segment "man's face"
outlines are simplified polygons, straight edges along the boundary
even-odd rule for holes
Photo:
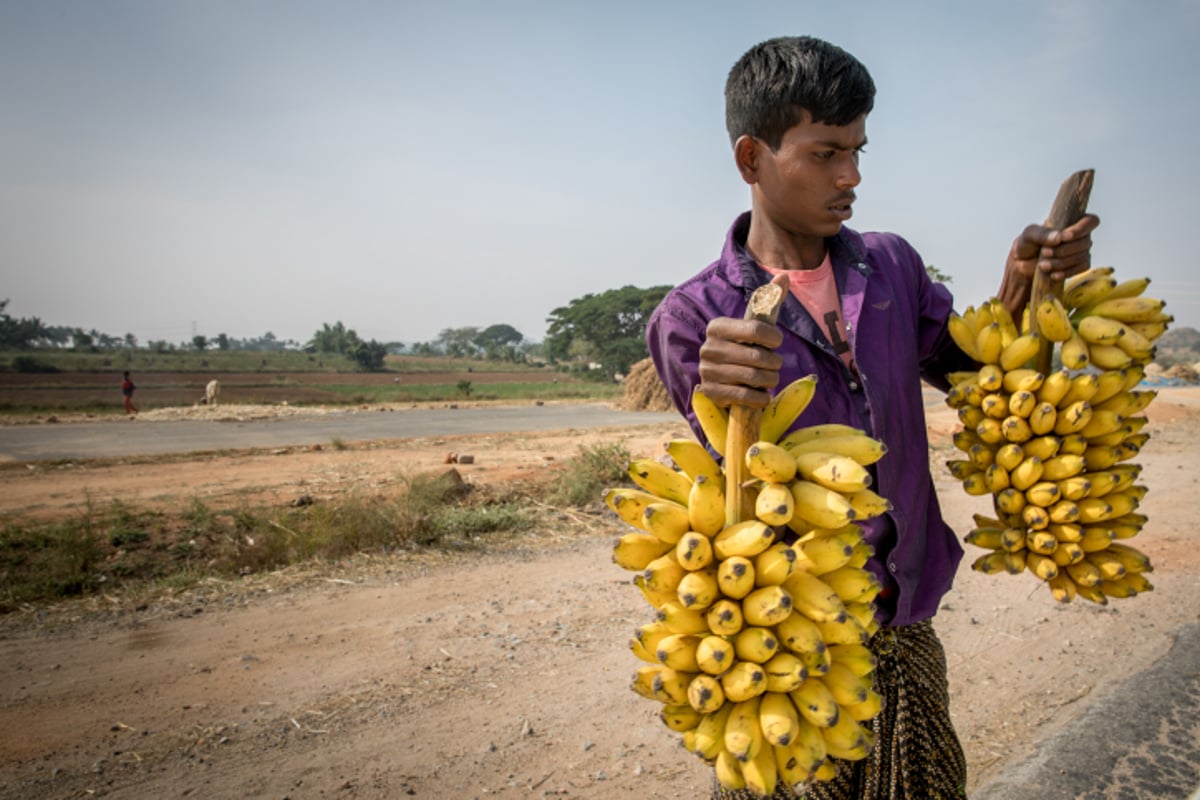
[[[795,236],[824,238],[834,235],[852,215],[851,205],[855,199],[854,188],[860,183],[859,156],[866,144],[866,115],[861,116],[843,127],[811,122],[806,113],[805,120],[786,131],[778,150],[772,151],[764,142],[756,141],[758,160],[754,185],[759,201],[757,209],[770,217],[772,223]]]

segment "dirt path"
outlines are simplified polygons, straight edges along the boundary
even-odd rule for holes
[[[626,688],[636,660],[622,645],[650,610],[607,553],[615,528],[601,516],[549,516],[540,532],[489,556],[369,558],[204,586],[134,608],[113,598],[16,613],[0,619],[0,798],[161,797],[368,798],[705,797],[709,772],[655,717],[656,706]],[[1200,619],[1200,583],[1190,499],[1196,496],[1195,443],[1200,430],[1200,391],[1164,392],[1151,408],[1153,438],[1142,456],[1151,525],[1136,542],[1154,559],[1157,591],[1102,608],[1084,602],[1058,607],[1031,577],[987,577],[963,567],[936,620],[949,655],[954,713],[968,756],[974,788],[1168,649],[1173,628]],[[449,450],[483,454],[472,480],[500,480],[530,472],[573,451],[579,435],[556,434],[500,440],[390,443],[360,450],[240,454],[159,464],[80,465],[58,471],[9,471],[0,476],[9,512],[50,514],[79,500],[81,491],[169,504],[200,492],[214,503],[254,498],[286,503],[297,491],[336,493],[364,484],[384,492],[398,470],[439,463]],[[950,520],[961,531],[988,501],[967,496],[947,478],[939,487]],[[634,453],[649,453],[679,426],[656,426],[619,432]],[[938,411],[931,416],[935,464],[948,457],[953,418]]]

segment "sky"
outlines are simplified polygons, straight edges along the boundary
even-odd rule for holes
[[[508,324],[538,342],[553,311],[580,297],[628,285],[647,287],[680,283],[717,258],[730,222],[750,204],[724,131],[723,86],[728,69],[751,45],[773,36],[811,34],[841,45],[868,65],[878,89],[851,228],[898,232],[945,275],[960,307],[984,301],[997,290],[1008,246],[1025,225],[1043,221],[1061,182],[1077,169],[1096,169],[1090,207],[1103,221],[1093,237],[1093,263],[1112,265],[1121,279],[1148,276],[1180,326],[1200,327],[1200,274],[1189,232],[1198,223],[1200,0],[1005,0],[1001,2],[660,2],[267,0],[0,0],[0,296],[11,315],[149,341],[190,342],[194,335],[307,340],[324,324],[342,322],[367,340],[432,341],[444,329]]]

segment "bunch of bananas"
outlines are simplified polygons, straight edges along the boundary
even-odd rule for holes
[[[982,365],[978,371],[952,374],[947,403],[957,410],[963,428],[954,434],[954,444],[964,455],[946,463],[969,495],[992,495],[995,516],[978,515],[964,541],[991,551],[973,560],[972,568],[990,574],[1031,572],[1046,582],[1056,600],[1067,603],[1079,596],[1100,604],[1154,588],[1144,574],[1153,570],[1147,557],[1126,542],[1142,529],[1148,518],[1136,510],[1147,489],[1137,483],[1142,467],[1129,462],[1148,441],[1144,411],[1157,392],[1137,389],[1154,354],[1154,344],[1172,321],[1161,300],[1143,296],[1149,278],[1118,282],[1111,267],[1099,267],[1066,281],[1061,299],[1051,293],[1026,312],[1019,326],[1001,303],[995,299],[950,318],[950,332],[960,348]],[[1046,375],[1032,366],[1045,346],[1057,346],[1061,368]]]
[[[638,573],[633,579],[655,611],[653,619],[639,628],[629,646],[644,664],[633,677],[634,692],[662,703],[661,718],[669,728],[682,734],[684,746],[713,765],[720,784],[770,797],[780,783],[795,788],[834,776],[831,758],[862,759],[872,746],[871,729],[862,724],[878,714],[880,699],[871,682],[876,660],[865,644],[878,627],[873,610],[879,582],[864,566],[872,552],[856,522],[884,513],[891,504],[873,491],[867,466],[885,455],[885,447],[856,428],[831,424],[802,428],[784,435],[813,397],[817,380],[811,375],[785,387],[762,413],[757,441],[744,452],[746,506],[755,508],[755,517],[727,524],[725,470],[697,440],[678,438],[665,443],[669,463],[649,458],[634,459],[627,470],[637,488],[612,488],[605,492],[606,504],[634,529],[617,540],[612,555],[619,566]],[[722,454],[729,414],[697,390],[691,403],[713,448]]]

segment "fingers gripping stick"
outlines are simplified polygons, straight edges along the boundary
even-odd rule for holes
[[[1073,224],[1083,217],[1086,211],[1093,183],[1094,170],[1086,169],[1074,173],[1063,182],[1045,224],[1050,228],[1061,230]],[[1034,275],[1029,304],[1030,330],[1041,335],[1034,311],[1046,297],[1051,296],[1062,299],[1063,281],[1053,281],[1045,271],[1038,269]],[[1044,375],[1050,374],[1054,342],[1042,335],[1036,366],[1037,370]]]

